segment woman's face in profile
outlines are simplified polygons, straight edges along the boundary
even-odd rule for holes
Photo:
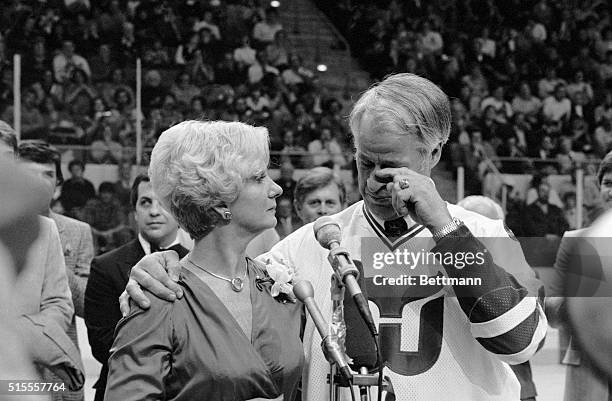
[[[282,190],[269,176],[266,169],[262,172],[256,173],[245,181],[237,199],[228,206],[232,214],[232,224],[236,224],[242,227],[246,231],[252,233],[258,233],[270,228],[275,227],[277,222],[275,215],[276,211],[276,198],[282,194]]]

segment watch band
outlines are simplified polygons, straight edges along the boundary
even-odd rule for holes
[[[453,217],[452,221],[447,224],[433,233],[433,238],[436,243],[444,237],[453,232],[465,224],[462,221],[455,217]]]

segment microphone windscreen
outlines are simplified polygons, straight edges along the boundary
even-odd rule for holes
[[[293,292],[297,299],[304,303],[307,298],[314,296],[314,292],[312,284],[307,280],[302,280],[297,282],[297,283],[293,285]]]
[[[315,237],[321,246],[327,249],[331,249],[331,244],[334,242],[341,243],[341,230],[339,224],[332,219],[331,217],[327,216],[322,216],[316,220],[313,227],[315,235]]]

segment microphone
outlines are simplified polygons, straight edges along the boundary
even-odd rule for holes
[[[341,230],[339,225],[330,216],[323,216],[316,220],[313,227],[316,238],[320,245],[326,249],[330,250],[329,260],[335,273],[348,290],[354,301],[361,316],[365,322],[372,336],[378,336],[376,325],[369,309],[368,303],[359,286],[357,279],[359,276],[359,272],[351,260],[349,256],[348,250],[340,246],[341,236]]]
[[[314,291],[310,281],[302,280],[293,285],[293,292],[297,299],[304,303],[323,341],[323,345],[327,355],[337,364],[341,374],[351,382],[353,377],[345,357],[337,342],[328,335],[328,326],[319,309],[314,299]]]

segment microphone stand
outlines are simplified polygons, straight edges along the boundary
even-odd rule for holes
[[[378,373],[369,373],[367,367],[361,367],[358,373],[354,373],[352,382],[348,380],[336,372],[335,364],[330,361],[330,373],[328,377],[329,386],[330,401],[338,401],[340,387],[348,388],[354,395],[354,388],[351,386],[358,386],[360,394],[360,401],[371,401],[370,391],[372,387],[378,387],[379,383]],[[345,287],[342,281],[342,276],[335,271],[331,276],[332,319],[330,325],[330,333],[340,345],[343,352],[346,335],[346,325],[344,321],[343,306]],[[389,391],[392,387],[389,377],[385,377],[382,384],[383,391]],[[330,254],[330,261],[333,264],[331,254],[333,250]]]
[[[344,341],[346,334],[346,326],[344,321],[343,302],[345,289],[343,284],[336,274],[332,274],[331,281],[332,317],[330,323],[330,335],[333,340],[337,342],[343,352],[345,352]],[[330,372],[329,376],[330,390],[330,401],[336,401],[338,398],[338,388],[335,382],[341,380],[336,373],[335,364],[330,362]],[[345,378],[344,380],[349,383]]]

